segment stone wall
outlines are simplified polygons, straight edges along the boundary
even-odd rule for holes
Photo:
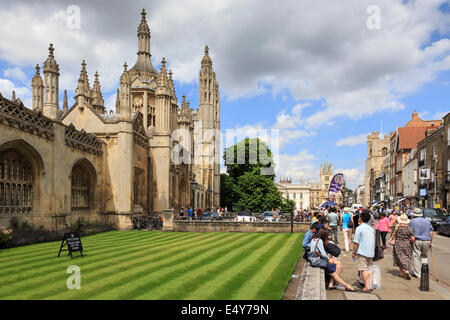
[[[199,221],[177,220],[173,220],[173,231],[178,232],[249,232],[272,233],[287,233],[291,232],[291,222],[238,222],[232,221],[233,222],[216,221]],[[295,222],[293,227],[295,233],[305,232],[309,229],[310,225],[309,223]]]

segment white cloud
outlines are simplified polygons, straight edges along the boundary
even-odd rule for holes
[[[441,112],[437,112],[432,116],[432,120],[439,120],[443,118],[446,114],[450,112],[450,111],[439,111]]]
[[[4,70],[3,73],[4,77],[11,78],[19,80],[23,82],[26,81],[27,78],[23,71],[18,67],[13,67],[15,68],[9,68]]]
[[[151,44],[152,60],[155,67],[164,55],[177,80],[181,83],[192,83],[198,80],[198,73],[204,45],[209,45],[222,95],[226,99],[249,97],[269,92],[285,96],[286,90],[298,100],[322,100],[326,104],[303,121],[308,128],[315,128],[338,117],[345,117],[355,120],[380,112],[404,108],[401,98],[417,90],[424,84],[434,80],[439,72],[450,69],[450,40],[446,38],[430,43],[432,33],[437,30],[445,35],[450,29],[450,19],[438,9],[445,0],[418,0],[405,3],[401,0],[349,0],[343,3],[334,0],[317,2],[290,0],[262,5],[258,0],[236,1],[217,1],[185,0],[174,3],[160,0],[153,1],[151,6],[144,0],[127,3],[112,1],[107,3],[81,0],[77,2],[81,9],[81,30],[69,30],[66,25],[67,7],[60,2],[43,0],[36,4],[19,1],[3,1],[0,16],[3,34],[0,46],[0,58],[15,66],[31,66],[46,60],[48,43],[54,42],[56,58],[61,68],[61,88],[75,89],[82,59],[86,59],[90,76],[98,69],[105,92],[116,88],[124,60],[132,66],[136,57],[136,28],[139,22],[141,8],[146,6],[152,35]],[[367,7],[374,4],[381,8],[382,27],[379,31],[366,28]],[[298,125],[296,115],[279,114],[278,124],[293,129]]]
[[[319,180],[319,171],[314,164],[317,159],[315,155],[311,154],[306,149],[300,151],[296,154],[280,154],[279,159],[276,168],[276,173],[277,177],[291,177],[296,183],[301,176],[303,180],[308,180],[314,182]]]
[[[25,106],[30,106],[31,108],[31,91],[29,88],[25,87],[16,86],[13,82],[7,79],[1,79],[0,77],[0,93],[6,97],[6,98],[11,99],[13,89],[15,92],[16,98],[20,98],[22,102],[23,102]]]
[[[367,142],[367,138],[368,134],[366,133],[364,134],[362,134],[354,136],[349,136],[345,138],[341,139],[336,142],[336,146],[353,146],[357,145],[364,144]]]
[[[364,168],[360,168],[346,169],[339,168],[335,170],[335,174],[339,173],[343,173],[346,181],[347,187],[353,190],[359,185],[364,183]]]

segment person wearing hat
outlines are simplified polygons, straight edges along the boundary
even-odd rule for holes
[[[400,276],[410,281],[411,277],[409,272],[412,262],[412,245],[415,240],[414,233],[412,229],[409,225],[410,221],[406,214],[402,214],[397,220],[398,223],[394,230],[393,235],[395,242],[393,251],[394,265],[400,268]]]
[[[412,271],[412,275],[420,279],[421,271],[421,258],[427,258],[428,252],[432,246],[433,232],[433,228],[430,221],[423,217],[423,212],[419,208],[415,208],[412,213],[412,219],[410,223],[410,226],[414,232],[415,240],[413,247],[413,251],[412,255],[413,259]]]

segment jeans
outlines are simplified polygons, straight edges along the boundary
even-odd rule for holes
[[[414,275],[418,277],[422,276],[421,275],[421,268],[422,264],[421,259],[423,258],[427,258],[429,249],[430,249],[430,241],[417,240],[414,242],[413,249],[413,267],[412,265]]]
[[[334,239],[334,242],[337,243],[338,243],[338,233],[337,235],[338,227],[336,226],[330,226],[331,230],[331,234]]]
[[[344,239],[344,245],[346,252],[349,252],[350,250],[350,245],[352,232],[352,228],[343,228],[342,231],[343,231]]]

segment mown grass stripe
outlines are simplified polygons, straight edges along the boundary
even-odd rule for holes
[[[180,265],[176,266],[171,270],[166,270],[156,278],[145,281],[134,288],[129,288],[123,287],[122,295],[115,294],[114,296],[118,299],[155,299],[157,295],[161,295],[164,289],[162,288],[166,283],[175,281],[182,277],[188,273],[194,273],[204,265],[213,263],[222,256],[235,249],[239,244],[232,240],[235,238],[240,240],[248,238],[248,241],[253,241],[259,236],[254,234],[248,234],[246,235],[239,234],[235,235],[229,235],[228,239],[226,239],[226,243],[222,245],[217,245],[217,243],[212,243],[212,248],[206,252],[186,260]]]
[[[57,256],[60,247],[61,241],[57,242],[52,242],[52,246],[43,250],[41,250],[22,255],[20,261],[17,261],[16,257],[10,259],[6,258],[7,259],[0,258],[0,268],[3,270],[9,267],[13,267],[16,265],[27,265],[32,262],[39,259],[45,255],[49,257]],[[102,249],[111,246],[111,242],[106,242],[106,240],[101,242],[94,242],[82,240],[82,244],[84,249],[84,254],[89,254],[92,248],[98,249]],[[136,240],[143,240],[143,235],[135,234],[128,238],[118,241],[113,244],[129,243]],[[154,240],[163,237],[161,236],[153,236],[148,238],[148,240]],[[67,257],[67,252],[62,252],[60,257]]]
[[[139,258],[144,254],[155,252],[159,252],[159,254],[163,255],[166,249],[179,246],[178,239],[167,244],[163,242],[161,246],[151,246],[150,248],[148,243],[144,244],[141,248],[134,246],[132,250],[127,248],[122,249],[125,251],[112,252],[107,259],[97,260],[100,257],[96,256],[96,260],[90,261],[89,259],[79,258],[77,264],[83,269],[85,274],[91,270],[100,270],[104,267],[109,266],[112,261],[116,265],[125,262],[127,262],[131,259]],[[52,283],[50,280],[54,279],[54,273],[57,273],[61,278],[68,277],[64,275],[67,265],[74,264],[73,260],[60,261],[62,262],[54,268],[53,272],[45,272],[43,276],[41,271],[39,276],[31,278],[24,285],[22,282],[13,284],[13,288],[8,287],[9,290],[17,291],[26,290],[26,286],[38,286],[42,288]],[[192,234],[198,236],[193,238],[199,238],[203,235],[208,236],[204,234]],[[6,291],[0,289],[0,290],[0,295]],[[173,248],[170,252],[178,250],[177,248]],[[35,282],[34,278],[39,278]],[[143,251],[142,248],[148,248]]]
[[[156,299],[160,300],[164,300],[168,299],[173,300],[177,300],[186,299],[186,292],[193,292],[204,285],[220,276],[222,271],[230,268],[240,261],[244,260],[249,254],[261,246],[261,244],[267,242],[267,237],[259,237],[256,241],[248,242],[228,254],[224,255],[213,265],[208,264],[197,270],[197,273],[188,273],[185,277],[178,279],[179,285],[168,282],[163,286],[167,288],[161,296],[156,296]]]
[[[161,273],[165,273],[188,260],[190,257],[202,255],[211,245],[215,238],[218,245],[225,245],[228,240],[227,234],[213,234],[208,242],[185,250],[180,250],[166,258],[153,261],[153,257],[142,257],[138,262],[132,261],[127,264],[123,264],[118,268],[114,268],[108,271],[104,276],[89,283],[90,287],[86,287],[76,294],[77,298],[86,299],[104,299],[97,296],[105,294],[113,294],[119,291],[121,287],[128,286],[133,283],[137,283],[141,282],[143,278],[156,274],[159,279]],[[67,293],[57,298],[68,296],[72,296],[71,293]],[[91,278],[95,275],[89,274]],[[97,282],[97,286],[92,284]]]
[[[303,250],[302,246],[303,234],[299,237],[298,237],[291,247],[279,261],[277,266],[273,269],[272,273],[268,276],[260,288],[260,290],[251,298],[252,294],[250,293],[246,299],[271,300],[280,300],[283,296],[286,288],[296,267],[298,261],[301,257]]]
[[[62,239],[58,240],[52,241],[49,242],[30,244],[22,246],[12,248],[8,248],[0,250],[0,256],[3,258],[14,256],[20,256],[26,253],[33,253],[47,250],[55,244],[53,243],[61,243]],[[113,235],[107,236],[112,239],[116,239],[123,235],[124,236],[130,236],[133,231],[110,231],[100,234],[90,235],[82,238],[82,242],[91,240],[92,237],[99,237],[104,234],[108,233],[114,233]]]
[[[246,258],[245,264],[241,270],[236,272],[233,274],[228,274],[229,280],[215,290],[212,294],[207,297],[207,299],[222,300],[228,300],[232,297],[233,293],[240,289],[245,283],[247,281],[252,278],[253,274],[265,265],[266,261],[281,244],[286,239],[286,233],[278,237],[269,245],[262,247]]]
[[[232,300],[247,299],[253,300],[261,298],[257,295],[261,287],[270,276],[275,269],[277,273],[282,273],[283,268],[285,268],[284,264],[292,264],[285,260],[287,256],[298,243],[299,234],[289,234],[287,239],[283,242],[281,246],[275,250],[271,256],[265,261],[265,264],[260,267],[260,270],[254,272],[250,278],[241,286],[240,290],[236,290],[231,297]],[[270,298],[274,299],[273,296],[269,294]],[[280,261],[282,265],[276,263]],[[296,251],[299,251],[298,246]]]
[[[55,258],[58,259],[61,259],[61,262],[65,262],[69,259],[66,255],[59,258],[56,258],[56,255],[49,253],[47,254],[38,256],[33,259],[29,261],[21,261],[22,267],[17,267],[16,265],[8,267],[2,267],[0,274],[5,273],[10,273],[10,269],[12,269],[16,272],[23,272],[31,269],[35,269],[47,266],[54,265],[56,261]],[[77,259],[83,259],[82,262],[89,259],[84,259],[93,254],[97,254],[97,256],[101,256],[117,250],[124,247],[128,247],[136,243],[135,240],[131,241],[130,239],[130,243],[126,244],[116,247],[110,244],[106,244],[103,246],[98,246],[93,249],[85,251],[85,257],[81,258],[77,256]],[[163,237],[155,240],[150,243],[145,242],[142,246],[152,245],[156,245],[160,243],[171,243],[175,241],[183,235],[179,235],[173,234],[168,241]],[[139,242],[142,242],[148,239],[143,239]],[[139,249],[136,246],[133,250]],[[72,259],[69,261],[73,261]],[[107,248],[109,249],[102,249]]]

